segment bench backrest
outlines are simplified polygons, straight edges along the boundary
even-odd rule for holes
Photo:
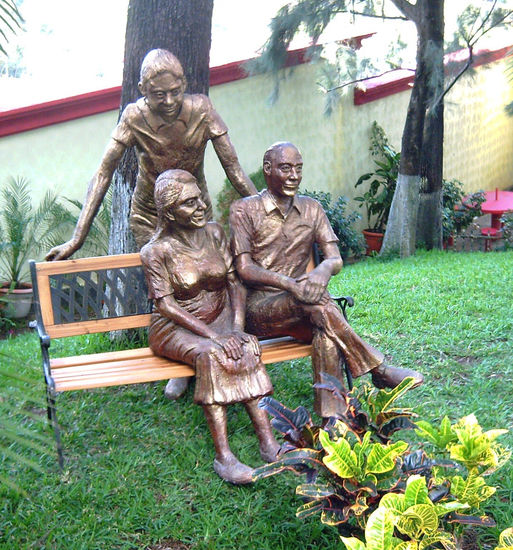
[[[150,322],[151,302],[148,298],[147,289],[139,253],[127,254],[49,262],[30,263],[34,293],[34,303],[38,322],[51,338],[56,338],[90,333],[103,332],[148,326]]]

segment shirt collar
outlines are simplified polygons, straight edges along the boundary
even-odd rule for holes
[[[184,95],[184,101],[180,112],[176,120],[170,123],[167,122],[158,115],[154,114],[149,108],[145,101],[144,97],[138,99],[136,103],[144,119],[153,132],[157,132],[160,127],[173,125],[178,121],[180,121],[186,125],[188,110],[189,112],[189,103]]]
[[[262,201],[266,214],[270,214],[273,210],[277,210],[281,212],[281,211],[272,196],[270,192],[266,189],[265,189],[260,192],[260,194]],[[293,197],[292,207],[294,208],[302,215],[302,210],[300,202],[298,198],[297,194]]]

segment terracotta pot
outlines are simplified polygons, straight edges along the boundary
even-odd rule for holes
[[[453,235],[450,235],[450,236],[443,240],[443,249],[446,250],[451,249],[454,245],[454,239]]]
[[[366,255],[369,256],[374,252],[378,253],[381,249],[382,244],[384,236],[384,233],[380,233],[369,230],[363,230],[363,234],[366,242]]]
[[[0,307],[6,317],[18,319],[26,317],[30,310],[32,302],[33,294],[32,286],[28,283],[21,283],[22,288],[10,290],[8,283],[3,283],[0,287]]]

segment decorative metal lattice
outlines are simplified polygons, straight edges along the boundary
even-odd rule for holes
[[[121,315],[133,315],[151,313],[152,305],[148,297],[148,293],[143,271],[141,266],[126,268],[97,270],[50,276],[50,283],[54,316],[54,322],[57,324],[117,317]]]

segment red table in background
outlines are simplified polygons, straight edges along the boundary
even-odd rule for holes
[[[503,214],[508,211],[513,211],[513,191],[503,191],[497,189],[493,191],[489,191],[485,193],[486,201],[480,205],[483,213],[484,214],[491,214],[491,227],[497,229],[501,229],[501,224],[500,219]]]

